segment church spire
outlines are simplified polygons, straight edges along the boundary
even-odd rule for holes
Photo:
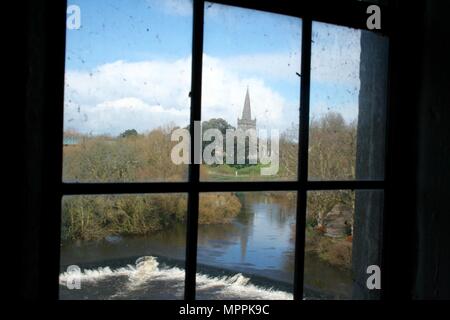
[[[247,85],[247,89],[245,98],[244,107],[242,115],[242,120],[251,120],[251,110],[250,103],[249,90]]]
[[[247,85],[247,89],[245,99],[244,106],[241,119],[237,118],[237,128],[246,131],[244,130],[252,129],[256,130],[256,119],[252,119],[250,101],[249,93],[249,89]]]

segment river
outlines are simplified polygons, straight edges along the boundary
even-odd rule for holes
[[[295,203],[274,200],[270,195],[263,193],[247,193],[238,195],[243,206],[239,215],[230,224],[214,225],[200,225],[198,232],[197,299],[292,299],[294,252],[293,230],[295,223]],[[60,299],[183,299],[184,284],[185,226],[180,224],[148,236],[112,236],[100,241],[73,242],[61,244]],[[329,265],[311,253],[305,255],[305,299],[348,299],[351,295],[351,277],[349,272]],[[66,282],[74,279],[74,274],[66,271],[68,265],[78,265],[81,269],[81,273],[75,276],[80,280],[81,290],[68,289]]]

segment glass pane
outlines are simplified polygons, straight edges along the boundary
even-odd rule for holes
[[[293,298],[292,294],[294,270],[294,250],[295,242],[294,238],[296,207],[296,192],[255,192],[233,193],[200,193],[199,227],[198,235],[197,298],[206,300],[219,299],[225,300],[232,299],[262,299],[289,300]]]
[[[62,202],[61,251],[60,271],[60,299],[68,300],[129,299],[180,299],[184,298],[185,227],[185,220],[187,209],[187,196],[183,194],[153,194],[151,195],[110,195],[88,196],[64,196]]]
[[[384,179],[384,150],[386,95],[387,87],[388,43],[386,38],[369,32],[322,23],[314,22],[311,63],[311,93],[309,147],[309,179],[338,180],[355,179]]]
[[[171,132],[178,127],[185,127],[189,124],[190,102],[189,96],[191,59],[192,1],[188,0],[159,1],[155,0],[115,1],[95,1],[81,0],[75,2],[79,9],[81,27],[67,29],[64,114],[64,155],[63,180],[67,182],[125,182],[148,181],[178,181],[187,179],[186,165],[174,165],[170,158],[171,150],[175,143],[171,141]],[[69,12],[68,20],[74,15]]]
[[[206,3],[205,9],[202,106],[203,152],[203,164],[201,168],[201,179],[213,181],[246,180],[295,180],[297,176],[300,79],[301,20],[297,18],[222,5]],[[240,134],[241,138],[236,139],[233,134]]]
[[[308,191],[308,200],[306,226],[304,286],[304,299],[379,299],[380,290],[372,290],[365,285],[370,275],[366,269],[370,266],[380,266],[381,260],[381,235],[383,204],[383,191],[359,190],[355,192],[347,190],[337,191]]]

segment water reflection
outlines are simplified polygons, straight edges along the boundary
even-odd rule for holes
[[[243,205],[240,213],[232,223],[224,225],[207,225],[199,226],[198,249],[198,264],[219,266],[225,270],[231,270],[264,277],[292,285],[293,277],[293,270],[285,268],[285,260],[294,250],[294,243],[290,241],[292,226],[295,222],[295,193],[258,193],[239,193],[238,195]]]
[[[256,193],[237,193],[242,205],[240,212],[231,223],[199,225],[198,240],[198,273],[212,277],[233,276],[240,272],[251,279],[252,283],[266,287],[271,287],[284,291],[292,291],[294,268],[294,245],[296,206],[296,194],[283,192],[271,193],[260,192]],[[64,243],[61,249],[61,264],[62,272],[67,265],[76,264],[91,268],[97,266],[121,267],[133,262],[140,256],[154,256],[167,268],[177,267],[184,269],[186,231],[184,224],[180,224],[148,236],[122,236],[109,237],[100,241]],[[350,294],[351,279],[349,273],[338,269],[327,264],[314,255],[310,255],[306,260],[305,271],[305,290],[308,297],[317,298],[324,297],[322,292],[327,292],[344,299]]]

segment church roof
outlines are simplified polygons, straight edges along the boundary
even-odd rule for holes
[[[242,115],[242,120],[251,120],[251,111],[250,102],[249,91],[247,87],[247,89],[245,99],[243,112]]]

